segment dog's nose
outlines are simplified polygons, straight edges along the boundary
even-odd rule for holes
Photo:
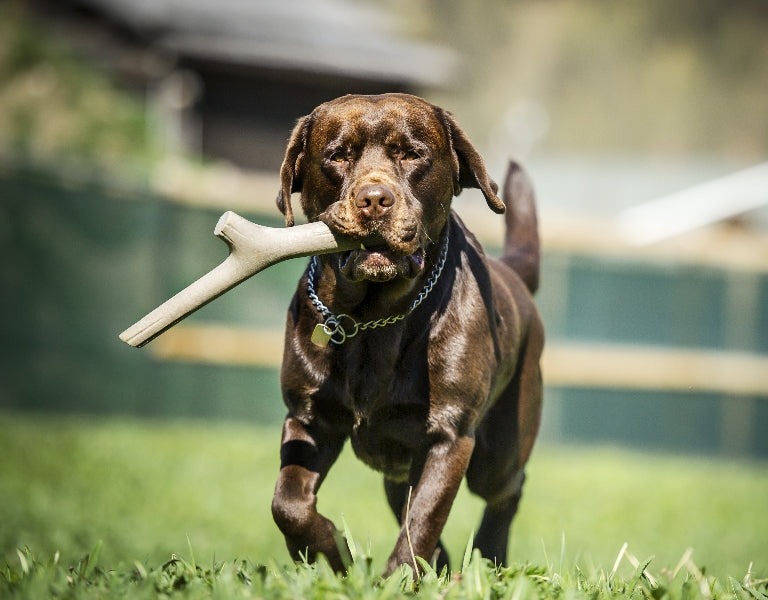
[[[383,216],[391,207],[395,201],[394,195],[387,187],[380,185],[367,185],[360,189],[355,198],[355,205],[364,216],[372,218],[377,218]]]

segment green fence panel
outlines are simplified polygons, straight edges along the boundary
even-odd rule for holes
[[[115,192],[114,187],[92,183],[74,183],[46,172],[0,169],[0,408],[109,414],[238,419],[278,423],[284,414],[276,368],[161,361],[150,348],[134,349],[118,340],[117,334],[224,259],[228,248],[212,233],[221,211],[171,203],[146,191]],[[537,298],[546,323],[548,340],[656,345],[768,353],[768,277],[760,273],[734,275],[721,269],[548,253],[544,257],[542,285]],[[547,390],[547,411],[552,421],[544,427],[556,440],[624,443],[643,447],[715,452],[730,448],[749,455],[768,456],[768,389],[764,398],[737,399],[711,394],[560,388]],[[274,330],[282,329],[288,303],[307,260],[299,259],[273,266],[189,317],[189,323],[210,322]],[[723,418],[731,408],[742,412],[730,423],[746,423],[742,441],[735,444]],[[267,225],[283,225],[278,212],[272,217],[244,215]]]

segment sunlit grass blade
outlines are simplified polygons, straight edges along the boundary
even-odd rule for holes
[[[474,545],[474,530],[470,534],[467,544],[465,548],[463,557],[462,562],[461,571],[462,573],[466,571],[469,565],[470,561],[472,557],[472,553]]]
[[[98,560],[102,546],[102,542],[100,539],[95,545],[90,554],[86,555],[80,562],[79,569],[79,576],[81,580],[86,580],[90,578],[98,562]]]
[[[197,565],[194,553],[190,539],[188,534],[187,537],[187,544],[191,566],[193,572],[197,572]]]
[[[21,550],[17,548],[16,551],[21,567],[22,571],[25,575],[29,575],[29,565],[27,559],[25,555]]]

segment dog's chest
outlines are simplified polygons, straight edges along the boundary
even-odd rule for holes
[[[350,439],[358,457],[372,467],[395,479],[407,475],[413,452],[423,443],[430,404],[426,355],[426,348],[418,344],[401,344],[401,338],[385,335],[375,335],[379,332],[363,332],[366,338],[347,348],[347,355],[329,375],[338,382],[334,387],[338,392],[337,402],[341,402],[351,415]]]
[[[351,443],[357,457],[369,466],[395,480],[403,480],[408,477],[413,455],[425,439],[425,420],[419,409],[409,411],[400,409],[393,411],[389,414],[374,414],[370,419],[364,416],[357,418],[350,436]]]

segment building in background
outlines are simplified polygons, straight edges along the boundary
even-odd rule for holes
[[[376,6],[342,0],[81,0],[37,0],[38,11],[68,30],[83,49],[134,88],[143,88],[169,149],[225,160],[244,168],[278,170],[288,134],[299,116],[307,114],[320,103],[348,93],[420,92],[448,85],[455,72],[457,56],[449,50],[405,37],[403,23]]]

